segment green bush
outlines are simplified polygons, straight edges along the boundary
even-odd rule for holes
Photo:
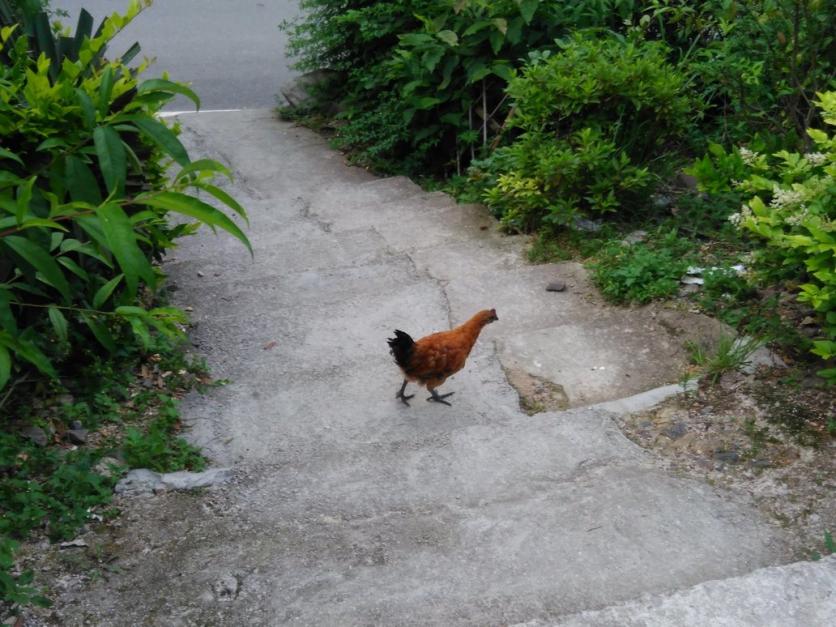
[[[0,32],[0,52],[5,63],[0,68],[0,226],[0,388],[33,368],[50,377],[57,377],[57,367],[79,347],[93,340],[112,352],[132,334],[141,345],[150,346],[152,331],[174,336],[185,319],[179,309],[149,306],[163,275],[152,263],[179,237],[194,232],[198,224],[183,223],[173,227],[166,219],[170,211],[228,231],[249,247],[246,237],[229,217],[193,194],[203,192],[245,217],[243,207],[210,182],[216,174],[229,174],[223,166],[210,160],[192,161],[173,130],[154,116],[177,93],[199,100],[186,86],[163,79],[139,80],[147,64],[130,71],[121,60],[105,61],[100,54],[108,42],[140,11],[140,3],[133,2],[126,16],[115,14],[105,19],[96,36],[89,36],[91,22],[81,20],[77,37],[56,36],[39,29],[36,41],[25,35],[22,24],[4,26]],[[172,177],[165,173],[174,165]]]
[[[461,171],[477,153],[483,151],[500,131],[508,108],[504,91],[513,69],[532,50],[548,47],[556,36],[564,34],[569,12],[563,4],[530,0],[464,0],[453,2],[399,0],[395,2],[343,2],[332,0],[304,0],[305,17],[293,24],[284,24],[290,35],[289,51],[300,58],[298,68],[310,70],[324,68],[337,72],[338,82],[323,94],[324,105],[336,97],[345,109],[335,144],[352,152],[357,160],[380,170],[412,173],[425,172],[448,175]]]
[[[754,259],[762,271],[769,272],[771,264],[764,264],[765,260],[778,260],[782,269],[791,268],[802,278],[797,299],[807,304],[820,316],[824,336],[815,340],[812,352],[827,361],[836,357],[836,138],[822,130],[808,129],[808,133],[817,148],[815,152],[803,154],[780,151],[772,155],[750,154],[751,174],[736,185],[743,191],[753,195],[740,211],[729,219],[765,241],[772,255],[757,254]],[[819,104],[825,124],[836,127],[836,92],[819,93]],[[825,376],[836,382],[836,367],[822,371]]]
[[[691,242],[678,236],[675,231],[660,234],[647,243],[627,245],[614,241],[598,252],[596,261],[590,265],[593,272],[593,280],[606,298],[619,303],[645,303],[655,299],[672,297],[677,293],[681,278],[685,273],[690,264],[689,256],[693,246]]]
[[[572,223],[577,214],[602,214],[628,211],[641,203],[657,178],[647,165],[668,153],[676,136],[691,124],[693,105],[684,93],[684,78],[665,61],[665,50],[660,44],[631,42],[584,32],[562,43],[559,54],[536,56],[511,83],[507,92],[514,98],[511,126],[523,132],[521,136],[486,160],[475,164],[471,177],[485,187],[485,201],[508,226],[521,230]]]

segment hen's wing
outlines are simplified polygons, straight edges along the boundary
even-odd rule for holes
[[[457,337],[449,332],[443,332],[428,336],[416,342],[409,370],[406,371],[407,375],[419,380],[424,383],[440,385],[446,378],[459,371],[464,366],[469,351],[464,349]]]

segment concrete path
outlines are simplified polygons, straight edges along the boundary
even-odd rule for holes
[[[220,156],[238,171],[233,191],[250,209],[255,261],[233,239],[204,234],[183,244],[166,266],[177,286],[176,303],[194,308],[194,341],[216,375],[232,383],[184,403],[192,437],[207,448],[216,465],[233,465],[237,480],[207,494],[172,493],[130,500],[111,547],[119,570],[83,588],[62,593],[58,611],[66,624],[149,625],[455,625],[497,625],[536,621],[547,624],[651,594],[665,594],[790,560],[789,540],[748,504],[734,501],[707,485],[670,476],[650,456],[623,437],[606,409],[587,406],[676,381],[683,364],[682,339],[717,330],[701,316],[655,309],[612,309],[597,301],[578,265],[528,266],[522,260],[522,240],[496,235],[493,221],[477,206],[457,206],[443,194],[425,194],[405,179],[379,179],[349,166],[316,135],[275,120],[270,110],[183,116],[184,137],[196,155]],[[465,369],[441,389],[454,392],[452,408],[425,402],[420,391],[409,408],[394,400],[401,379],[384,343],[396,326],[417,336],[454,325],[484,307],[496,307],[500,320],[486,329]],[[525,415],[509,379],[544,382],[570,410]],[[546,293],[544,284],[558,277],[570,285],[565,293]]]

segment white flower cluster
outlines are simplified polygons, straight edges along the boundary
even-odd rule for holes
[[[822,165],[826,162],[827,158],[825,154],[818,152],[810,153],[805,155],[805,159],[813,166],[818,166]]]
[[[729,216],[728,219],[729,222],[736,227],[739,227],[743,221],[749,219],[752,215],[752,211],[748,205],[743,205],[740,212],[734,213]]]
[[[775,209],[780,209],[788,206],[800,204],[805,199],[805,195],[801,192],[797,190],[787,190],[775,185],[773,189],[773,195],[769,206]]]
[[[741,158],[746,165],[753,166],[758,158],[758,153],[752,151],[745,147],[739,147],[739,153]]]
[[[791,226],[797,226],[801,224],[808,216],[808,212],[806,207],[802,206],[800,211],[794,213],[788,216],[784,220],[784,224]]]

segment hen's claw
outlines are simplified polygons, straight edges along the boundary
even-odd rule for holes
[[[408,399],[414,398],[415,394],[409,395],[403,395],[408,381],[404,380],[402,387],[396,395],[396,399],[400,399],[405,405],[409,406]]]
[[[396,395],[396,399],[400,399],[405,405],[410,406],[408,399],[412,399],[415,395],[414,394],[410,395],[404,395],[402,392]]]
[[[427,402],[428,401],[436,402],[444,404],[448,406],[452,406],[450,402],[442,400],[454,394],[454,392],[447,393],[442,395],[437,394],[436,390],[431,390],[432,397],[427,398]]]

